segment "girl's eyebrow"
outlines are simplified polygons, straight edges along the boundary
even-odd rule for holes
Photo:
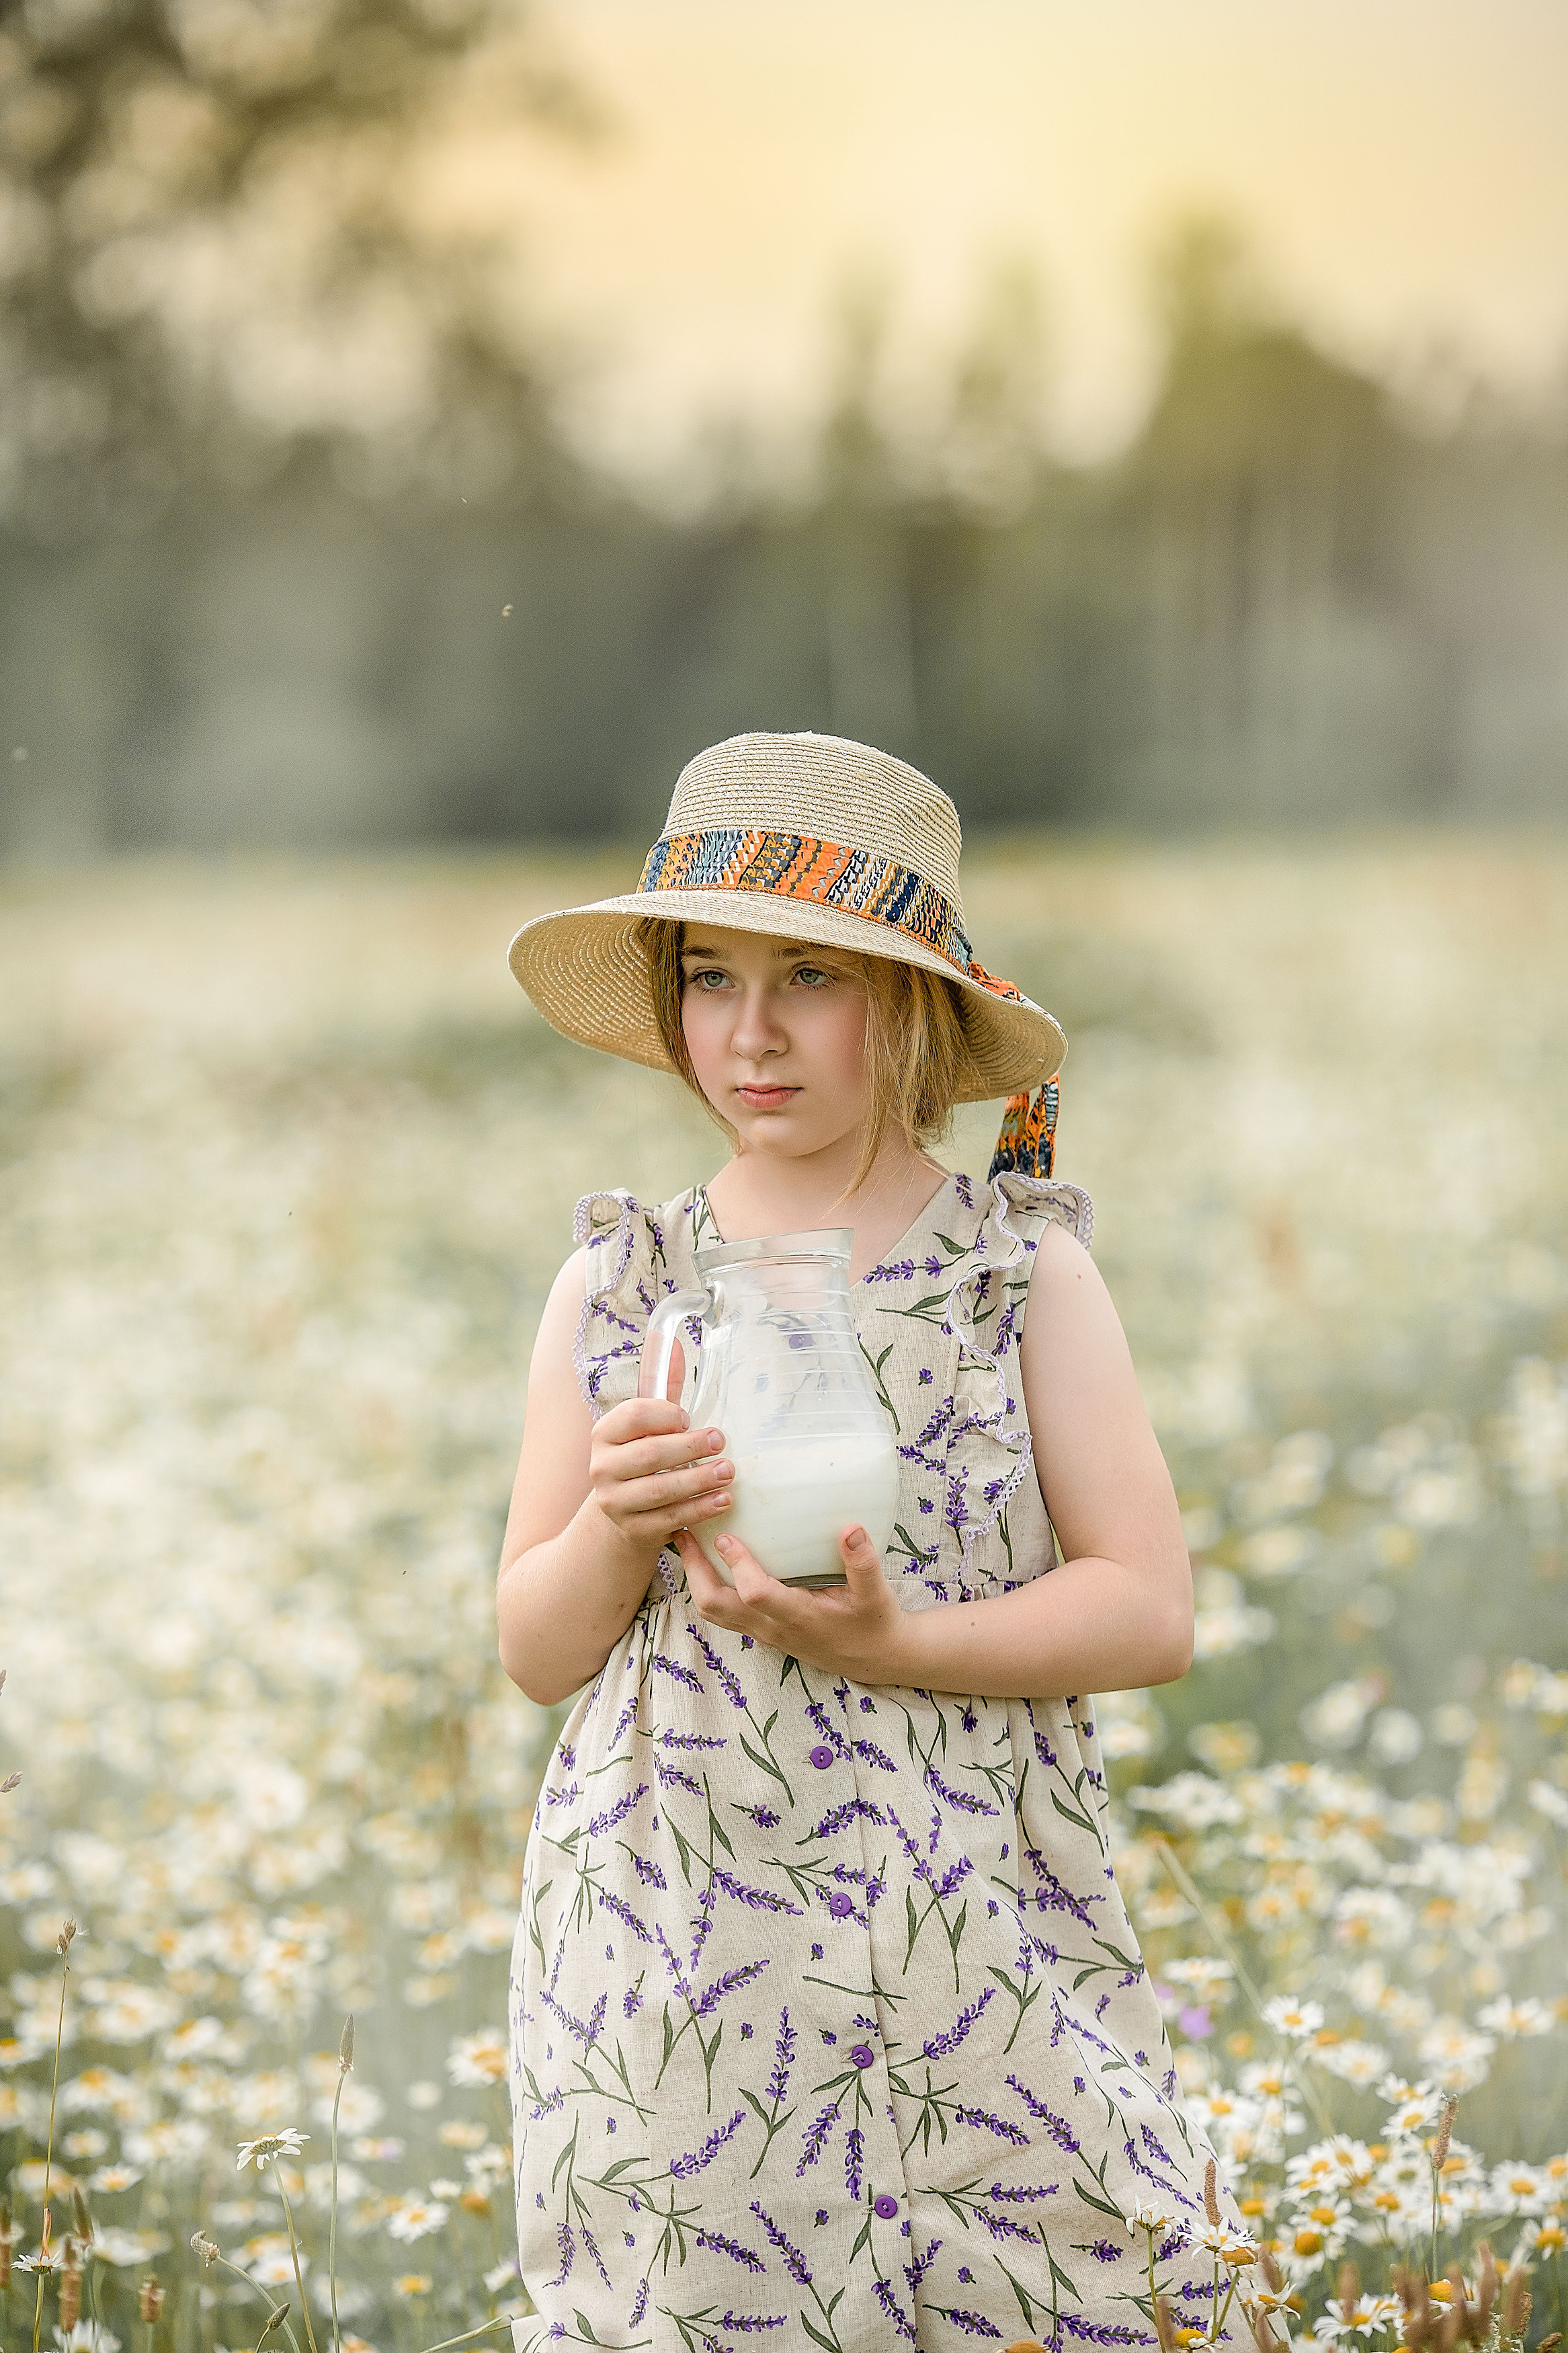
[[[835,963],[834,951],[823,949],[813,943],[784,943],[773,950],[774,960],[826,965]],[[727,960],[724,952],[712,947],[699,944],[684,945],[681,951],[682,961],[707,961],[722,964]]]

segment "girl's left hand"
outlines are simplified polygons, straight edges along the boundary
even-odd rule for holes
[[[908,1679],[900,1670],[907,1622],[863,1528],[847,1529],[838,1543],[848,1583],[843,1587],[815,1590],[787,1586],[772,1577],[735,1536],[721,1534],[713,1539],[734,1581],[732,1589],[718,1576],[689,1533],[681,1530],[674,1540],[683,1562],[692,1599],[703,1620],[756,1640],[818,1669],[866,1684],[899,1683]]]

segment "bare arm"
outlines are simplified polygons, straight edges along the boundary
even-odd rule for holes
[[[1191,1662],[1193,1610],[1191,1572],[1170,1477],[1144,1411],[1122,1330],[1103,1282],[1085,1250],[1055,1226],[1043,1236],[1034,1268],[1021,1355],[1025,1394],[1039,1478],[1065,1557],[1056,1570],[1005,1596],[903,1613],[864,1536],[842,1547],[848,1586],[812,1595],[778,1586],[731,1537],[718,1537],[736,1580],[731,1593],[688,1538],[679,1545],[695,1600],[705,1618],[740,1630],[819,1667],[864,1682],[994,1697],[1046,1697],[1139,1687],[1178,1679]]]
[[[686,1413],[666,1400],[635,1399],[615,1408],[595,1423],[578,1388],[572,1351],[584,1294],[584,1259],[580,1251],[563,1268],[547,1302],[531,1366],[524,1435],[498,1577],[499,1651],[504,1670],[526,1694],[543,1705],[556,1704],[599,1672],[647,1593],[660,1550],[678,1527],[726,1509],[732,1466],[721,1457],[717,1431],[689,1432]]]

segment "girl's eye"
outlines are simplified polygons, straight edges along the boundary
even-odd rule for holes
[[[717,968],[707,968],[688,974],[687,985],[693,989],[702,993],[714,993],[727,985],[728,976]]]
[[[816,989],[831,985],[832,976],[817,967],[802,966],[797,968],[795,976],[795,979],[810,988]]]

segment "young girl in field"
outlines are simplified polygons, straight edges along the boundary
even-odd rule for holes
[[[514,1682],[542,1704],[579,1697],[548,1770],[530,1841],[510,1990],[521,2273],[538,2316],[514,2325],[518,2353],[557,2343],[693,2352],[757,2340],[847,2353],[1031,2335],[1053,2348],[1153,2344],[1147,2280],[1160,2243],[1179,2325],[1213,2323],[1209,2257],[1173,2250],[1204,2230],[1205,2148],[1184,2116],[1160,2013],[1109,1862],[1101,1762],[1088,1694],[1177,1678],[1191,1658],[1192,1587],[1175,1502],[1112,1305],[1089,1258],[1089,1199],[1049,1176],[1060,1033],[1052,1018],[974,961],[962,925],[956,811],[924,776],[873,749],[821,736],[750,734],[711,749],[688,766],[635,894],[537,919],[512,944],[512,970],[551,1022],[577,1039],[677,1073],[710,1104],[733,1145],[719,1174],[651,1210],[620,1191],[587,1197],[540,1330],[500,1587],[500,1657]],[[825,1227],[853,1228],[853,1318],[898,1428],[897,1538],[880,1557],[857,1525],[842,1532],[842,1587],[791,1588],[722,1530],[733,1476],[723,1433],[637,1389],[644,1330],[658,1298],[693,1286],[698,1247]],[[950,1173],[928,1151],[955,1103],[1016,1093],[989,1183]],[[691,1535],[699,1528],[730,1568],[723,1583]]]

